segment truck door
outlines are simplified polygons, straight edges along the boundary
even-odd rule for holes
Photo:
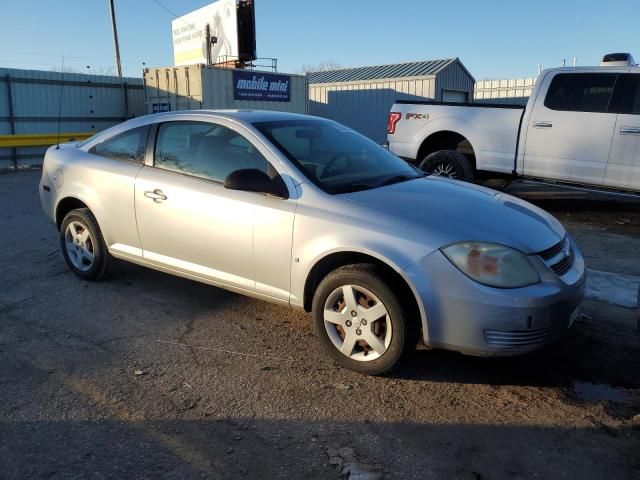
[[[616,120],[616,112],[609,113],[609,106],[618,73],[556,73],[547,75],[541,88],[528,121],[524,163],[524,175],[534,177],[597,185],[602,185]]]
[[[606,186],[640,191],[640,74],[622,74],[619,78],[612,103],[618,112],[611,149],[604,177],[604,185]]]

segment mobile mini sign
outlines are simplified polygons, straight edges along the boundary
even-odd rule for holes
[[[233,70],[234,96],[234,100],[265,101],[290,102],[290,76],[252,71]]]

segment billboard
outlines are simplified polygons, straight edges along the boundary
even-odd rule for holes
[[[172,21],[172,28],[174,59],[174,66],[181,66],[201,63],[207,65],[207,25],[211,36],[218,40],[210,47],[211,64],[237,60],[255,60],[255,25],[252,0],[218,0],[216,2],[177,18]]]
[[[274,74],[244,70],[233,70],[233,82],[234,100],[274,101],[283,102],[290,102],[290,95],[291,89],[290,82],[291,78],[287,75]]]

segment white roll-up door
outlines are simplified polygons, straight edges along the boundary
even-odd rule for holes
[[[444,102],[466,103],[468,101],[467,92],[448,90],[443,90],[442,99],[443,103]]]

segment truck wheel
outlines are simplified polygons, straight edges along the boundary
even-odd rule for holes
[[[455,151],[447,150],[441,150],[430,154],[420,163],[420,169],[431,174],[451,178],[468,182],[473,182],[475,177],[473,168],[467,157],[462,154]]]

